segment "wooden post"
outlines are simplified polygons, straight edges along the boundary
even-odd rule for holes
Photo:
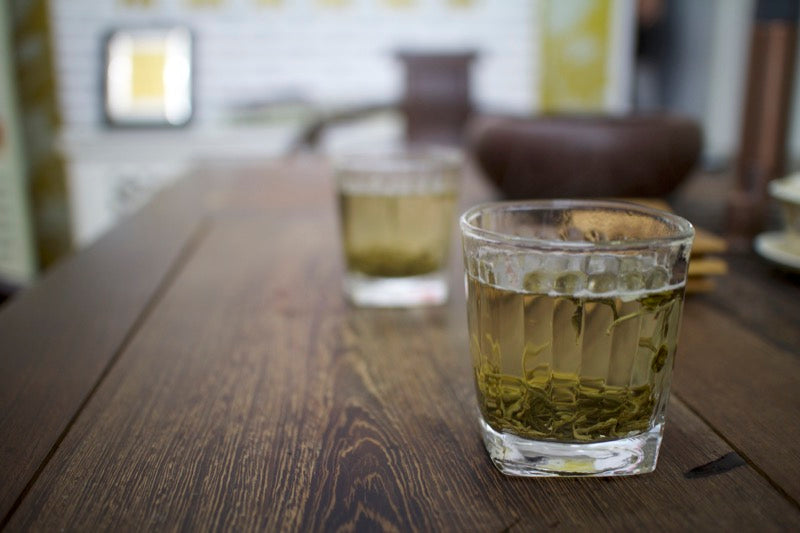
[[[736,166],[736,184],[728,199],[727,222],[729,237],[734,246],[749,247],[750,240],[762,228],[767,200],[767,185],[768,181],[783,174],[786,154],[786,140],[794,73],[795,51],[797,40],[797,23],[799,3],[795,0],[758,0],[751,41],[744,114],[739,150]]]

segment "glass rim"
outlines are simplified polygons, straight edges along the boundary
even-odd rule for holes
[[[497,201],[480,203],[466,210],[459,218],[460,233],[488,242],[521,248],[542,249],[558,249],[578,252],[583,251],[617,251],[632,250],[676,243],[691,240],[695,234],[694,226],[686,219],[673,213],[625,200],[587,199],[546,199],[538,200],[525,200]],[[472,223],[477,215],[491,211],[533,211],[560,210],[575,207],[605,209],[616,211],[628,211],[662,220],[676,229],[672,235],[638,239],[599,242],[579,241],[567,241],[544,238],[519,236],[482,228]]]
[[[337,173],[345,172],[351,174],[363,174],[414,175],[436,173],[447,170],[452,167],[459,166],[463,163],[463,155],[461,151],[449,147],[436,145],[428,147],[411,147],[382,150],[342,153],[332,158],[332,164]]]

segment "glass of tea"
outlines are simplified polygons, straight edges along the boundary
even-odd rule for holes
[[[630,203],[595,200],[555,200],[490,203],[470,208],[460,219],[466,276],[469,336],[481,434],[493,464],[505,474],[523,476],[619,476],[654,471],[662,437],[694,228],[688,221],[672,214]]]
[[[443,304],[448,296],[447,269],[452,231],[456,221],[455,208],[461,166],[457,152],[430,149],[424,150],[344,157],[336,164],[336,171],[341,231],[345,263],[344,291],[353,304],[360,306],[385,307],[405,307]]]

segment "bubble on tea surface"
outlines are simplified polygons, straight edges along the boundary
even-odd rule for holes
[[[646,268],[646,258],[640,257],[632,257],[624,257],[620,259],[620,272],[637,272],[641,273],[644,268]]]
[[[584,274],[580,272],[567,272],[557,276],[554,285],[554,289],[557,293],[566,294],[572,294],[577,292],[584,288]]]
[[[589,291],[596,293],[603,293],[615,291],[617,284],[617,276],[610,272],[597,272],[589,275],[587,281],[587,287]]]
[[[647,289],[657,289],[667,286],[669,279],[669,274],[665,268],[661,267],[655,267],[646,274],[645,281],[645,285]]]
[[[638,291],[645,288],[645,280],[644,275],[640,272],[626,272],[620,278],[620,288],[627,291]]]
[[[546,272],[538,271],[531,271],[526,274],[523,280],[523,288],[526,292],[540,294],[548,293],[552,287],[552,276]]]

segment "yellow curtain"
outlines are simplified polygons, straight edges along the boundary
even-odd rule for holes
[[[329,7],[336,8],[347,7],[351,2],[351,0],[317,0],[317,4],[323,7]]]
[[[223,0],[185,0],[187,4],[193,7],[200,7],[202,8],[207,7],[217,7],[223,4]]]
[[[156,0],[119,0],[121,4],[131,7],[151,7],[155,5]]]
[[[611,21],[613,0],[542,0],[542,64],[540,80],[542,110],[550,112],[565,111],[597,111],[603,108],[607,77],[606,71],[611,41]]]
[[[408,8],[412,7],[416,4],[416,0],[383,0],[386,5],[392,8]]]

